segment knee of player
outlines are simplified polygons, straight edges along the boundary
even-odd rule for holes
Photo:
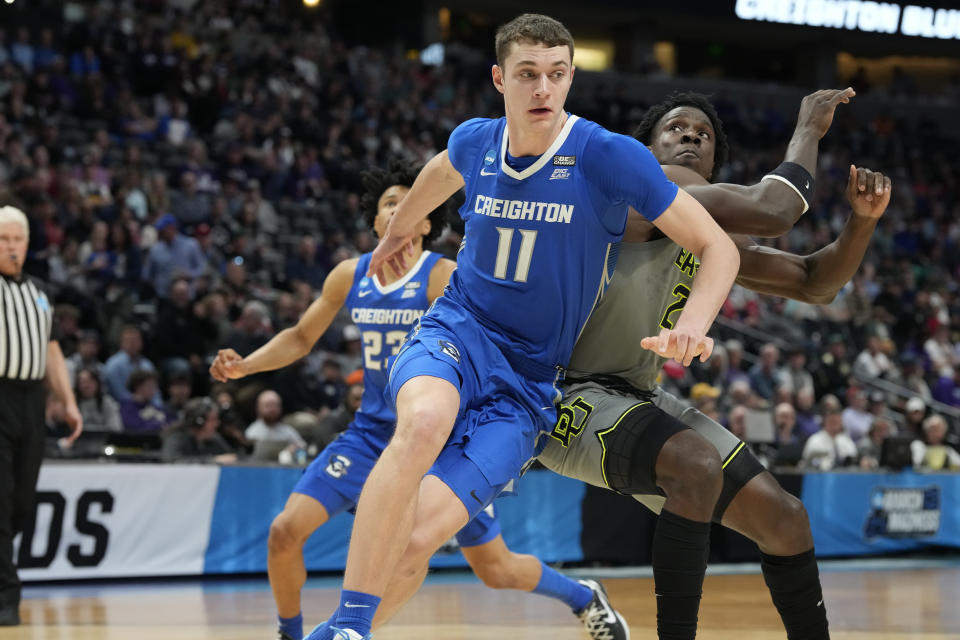
[[[284,518],[282,513],[274,519],[271,524],[268,537],[268,547],[271,552],[288,552],[297,549],[302,544],[296,532],[288,520]]]
[[[801,500],[785,491],[781,491],[780,507],[778,520],[779,528],[783,533],[806,537],[810,535],[810,526],[807,512]]]
[[[427,405],[421,404],[404,414],[398,421],[396,432],[391,444],[414,452],[422,450],[439,450],[446,441],[452,428],[452,422],[438,410]]]
[[[658,460],[657,470],[658,477],[668,494],[689,491],[703,493],[714,491],[719,495],[723,481],[722,461],[716,449],[706,440],[693,432],[687,431],[677,435],[675,442],[669,440],[665,448],[671,448],[663,458]]]
[[[437,542],[434,535],[429,530],[419,529],[415,529],[412,533],[407,547],[400,561],[400,565],[405,571],[409,572],[418,570],[421,565],[429,561],[429,559],[440,546],[443,542]]]

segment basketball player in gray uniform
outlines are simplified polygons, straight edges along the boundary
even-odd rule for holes
[[[659,515],[666,501],[661,475],[674,480],[690,468],[695,478],[700,460],[684,458],[683,451],[670,447],[670,438],[689,427],[713,444],[722,459],[723,486],[713,519],[753,539],[760,546],[763,575],[791,640],[829,637],[809,523],[802,503],[782,489],[742,442],[721,425],[657,387],[656,380],[665,359],[650,348],[664,352],[655,335],[670,328],[687,299],[699,260],[665,237],[657,238],[652,227],[638,216],[631,216],[610,287],[589,320],[572,356],[557,424],[538,460],[557,473],[632,496]],[[727,231],[779,234],[782,218],[804,213],[812,191],[818,139],[828,130],[836,104],[852,97],[852,90],[818,92],[805,98],[786,162],[757,186],[711,185],[709,179],[726,155],[726,142],[717,113],[704,95],[677,94],[651,109],[634,135],[649,146],[670,177],[702,202]],[[833,242],[810,256],[799,256],[756,245],[748,236],[732,235],[742,254],[738,283],[756,291],[816,303],[829,302],[858,269],[876,224],[890,200],[890,180],[881,174],[851,167],[846,195],[853,211],[841,235]],[[694,607],[701,592],[677,577],[676,588],[685,588]],[[771,186],[781,189],[779,205],[770,205]],[[690,557],[691,572],[707,560]],[[781,218],[769,214],[780,205]],[[647,304],[635,305],[641,294]]]

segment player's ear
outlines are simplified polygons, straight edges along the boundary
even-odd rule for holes
[[[503,72],[502,68],[498,64],[494,64],[491,69],[492,79],[494,85],[498,92],[502,94],[504,93],[503,78]]]
[[[429,217],[421,221],[420,235],[424,237],[429,234],[432,228],[432,224]]]

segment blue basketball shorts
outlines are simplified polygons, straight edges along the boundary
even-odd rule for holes
[[[322,503],[330,518],[344,511],[354,512],[366,479],[386,445],[392,432],[392,425],[363,425],[353,422],[338,438],[328,445],[306,469],[292,491],[309,496]],[[490,507],[473,518],[456,536],[461,547],[477,546],[490,541],[500,534],[500,527]],[[476,486],[483,477],[467,459],[459,474],[440,476],[448,486],[466,486],[468,491]],[[489,487],[483,494],[485,500],[491,495],[499,494],[499,488]],[[456,460],[452,454],[448,454],[446,460]]]
[[[560,396],[553,382],[536,382],[514,371],[499,348],[476,321],[465,313],[452,318],[444,316],[438,322],[432,313],[423,317],[420,326],[397,356],[390,371],[389,390],[395,403],[398,392],[407,381],[417,376],[431,376],[446,380],[460,390],[460,407],[452,433],[430,473],[439,477],[455,492],[472,518],[491,502],[510,482],[517,479],[525,465],[538,453],[538,440],[551,431],[556,418],[555,403]]]
[[[393,426],[379,423],[372,425],[361,425],[355,420],[337,438],[321,451],[306,469],[292,491],[309,496],[322,503],[330,518],[343,511],[354,510],[367,477],[392,435]]]

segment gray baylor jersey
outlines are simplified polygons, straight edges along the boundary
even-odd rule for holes
[[[621,377],[640,390],[656,390],[652,401],[657,407],[698,432],[717,448],[724,465],[725,505],[740,488],[762,468],[743,443],[721,425],[673,396],[656,388],[656,381],[665,359],[639,346],[643,337],[657,335],[661,329],[673,327],[689,295],[699,260],[667,238],[643,243],[623,243],[615,273],[603,300],[591,316],[575,348],[570,365],[558,422],[537,460],[553,471],[604,488],[609,488],[604,464],[607,451],[604,436],[613,431],[628,411],[642,401],[632,394],[604,387],[596,381],[575,381],[592,375]],[[633,495],[636,499],[658,514],[665,500],[662,495]]]
[[[699,260],[667,238],[642,243],[622,243],[615,272],[607,291],[585,326],[573,352],[567,373],[570,378],[583,378],[592,375],[615,375],[623,378],[639,389],[652,390],[665,359],[639,346],[644,337],[658,335],[662,328],[672,329],[690,293],[693,278],[699,268]]]

